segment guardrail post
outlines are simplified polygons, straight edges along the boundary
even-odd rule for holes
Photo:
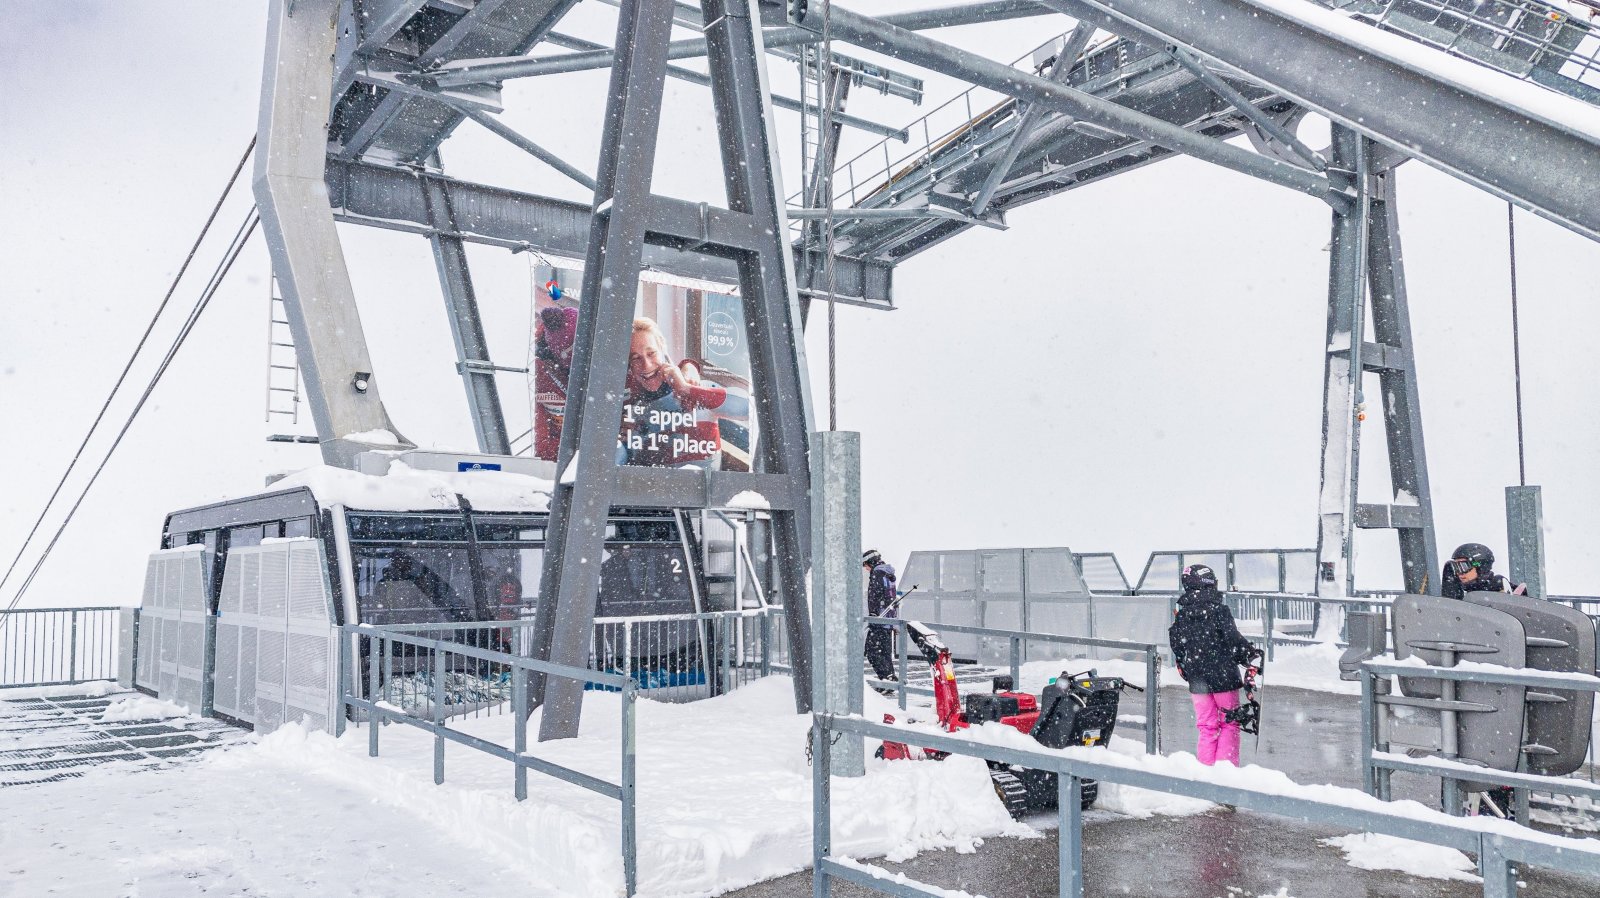
[[[772,635],[771,618],[770,613],[764,613],[759,617],[760,623],[761,653],[760,668],[761,676],[765,677],[771,675]]]
[[[520,666],[513,667],[512,690],[512,706],[514,718],[513,749],[515,759],[514,794],[517,801],[524,801],[527,797],[527,768],[523,762],[523,756],[527,748],[527,726],[529,715],[526,699],[528,670]]]
[[[831,854],[831,740],[825,717],[815,713],[811,732],[812,752],[811,762],[813,782],[813,898],[831,898],[831,886],[827,873],[823,870],[822,861]]]
[[[1363,790],[1370,795],[1377,796],[1377,787],[1373,754],[1376,746],[1376,714],[1374,674],[1369,670],[1361,669],[1360,674],[1361,694],[1360,717],[1360,736]]]
[[[1058,839],[1059,895],[1063,898],[1083,898],[1082,843],[1082,784],[1078,777],[1069,773],[1058,775]]]
[[[377,691],[379,680],[379,648],[387,650],[387,640],[368,637],[367,642],[369,653],[369,679],[367,693],[369,700],[373,703],[374,709],[368,716],[369,742],[368,749],[370,757],[377,757],[379,753],[379,729],[383,713],[377,709]]]
[[[70,617],[69,668],[68,681],[77,683],[77,651],[78,629],[78,610],[72,610]]]
[[[445,673],[445,653],[442,648],[436,645],[433,651],[434,661],[433,665],[434,679],[432,693],[432,720],[435,727],[434,766],[434,781],[436,785],[444,783],[444,766],[445,740],[441,731],[443,727],[443,709],[445,697],[444,683]]]
[[[1268,597],[1265,602],[1264,624],[1265,646],[1266,657],[1269,662],[1273,660],[1275,655],[1274,646],[1274,637],[1276,613],[1276,600]]]
[[[1483,893],[1486,898],[1515,898],[1517,889],[1516,872],[1502,851],[1503,837],[1486,833],[1480,838],[1479,862],[1480,874],[1484,881]]]
[[[1018,637],[1012,635],[1009,639],[1009,669],[1012,680],[1012,689],[1020,689],[1020,641]]]
[[[622,750],[620,788],[621,792],[621,827],[622,849],[626,895],[632,898],[637,890],[636,757],[636,688],[631,678],[624,682],[622,689]]]
[[[350,668],[349,636],[344,627],[334,626],[332,630],[333,636],[337,641],[338,649],[336,662],[338,666],[337,679],[337,701],[335,706],[334,725],[336,738],[342,736],[346,729],[346,720],[349,712]]]
[[[1146,688],[1144,699],[1146,717],[1145,738],[1145,749],[1147,754],[1159,754],[1159,700],[1160,655],[1156,647],[1152,645],[1146,653]]]
[[[897,622],[895,626],[897,649],[898,677],[899,681],[896,688],[899,707],[901,711],[906,711],[908,704],[908,656],[909,644],[908,630],[903,620]]]

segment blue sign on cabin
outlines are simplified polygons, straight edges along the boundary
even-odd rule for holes
[[[458,462],[458,472],[481,471],[498,471],[502,470],[502,465],[498,463],[478,462]]]

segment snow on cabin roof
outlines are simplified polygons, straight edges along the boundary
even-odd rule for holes
[[[296,488],[309,488],[320,506],[342,505],[354,509],[381,511],[458,510],[457,494],[465,497],[476,511],[525,512],[548,512],[552,481],[526,475],[501,471],[452,472],[416,469],[397,460],[391,462],[386,475],[377,476],[325,465],[314,466],[291,474],[272,484],[268,491],[274,492]]]

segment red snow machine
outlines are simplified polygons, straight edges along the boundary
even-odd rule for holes
[[[1064,672],[1045,687],[1041,696],[1015,691],[1011,676],[994,676],[992,693],[967,695],[963,707],[950,652],[937,635],[917,621],[905,621],[911,639],[927,659],[932,675],[936,713],[939,725],[949,732],[988,722],[997,722],[1026,733],[1046,747],[1108,746],[1115,724],[1122,689],[1139,689],[1116,677],[1100,677],[1092,670],[1075,675]],[[1019,817],[1029,810],[1056,808],[1058,801],[1057,774],[989,761],[990,774],[994,789],[1013,817]],[[875,755],[890,760],[943,760],[949,753],[885,741]],[[1094,780],[1082,780],[1082,808],[1090,808],[1097,798],[1098,786]],[[894,715],[884,714],[884,723],[895,723]]]

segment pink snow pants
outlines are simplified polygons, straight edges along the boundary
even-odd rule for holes
[[[1238,691],[1210,694],[1191,694],[1198,734],[1197,757],[1202,764],[1210,766],[1219,760],[1227,761],[1238,767],[1240,756],[1240,731],[1237,724],[1225,722],[1224,712],[1239,706],[1240,700]]]

